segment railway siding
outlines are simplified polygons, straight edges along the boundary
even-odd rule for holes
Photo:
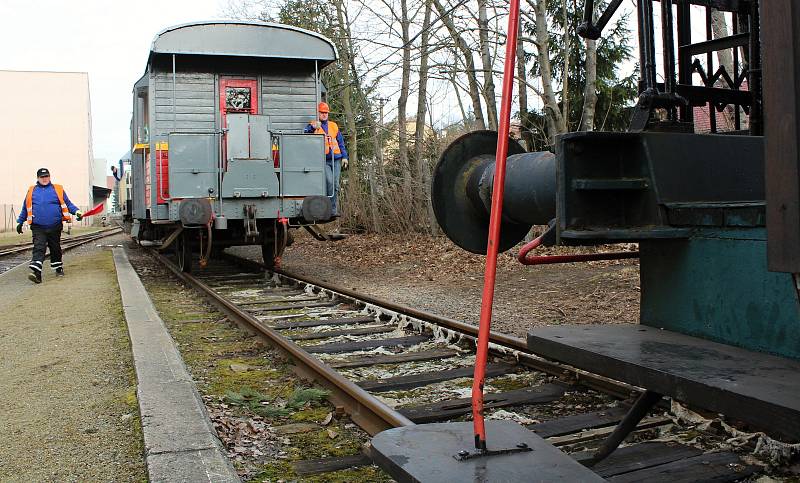
[[[463,323],[367,297],[342,287],[324,286],[284,274],[266,274],[258,264],[230,255],[214,261],[195,276],[186,275],[162,255],[154,258],[205,298],[208,304],[185,304],[192,312],[207,313],[210,319],[185,314],[191,324],[192,342],[180,344],[190,359],[196,351],[204,354],[195,377],[247,379],[255,388],[233,384],[215,388],[216,395],[207,394],[206,403],[220,432],[235,427],[252,427],[274,457],[262,460],[262,472],[248,476],[267,481],[299,477],[303,481],[334,481],[329,470],[353,472],[374,470],[361,454],[360,444],[365,444],[386,425],[398,428],[416,423],[470,422],[468,366],[472,358],[474,328]],[[640,390],[536,357],[517,339],[494,334],[492,373],[486,383],[487,419],[514,422],[546,440],[548,444],[580,461],[609,436]],[[730,442],[731,431],[709,431],[713,426],[679,417],[673,408],[662,407],[654,408],[631,432],[623,450],[605,460],[601,476],[636,480],[638,471],[667,475],[683,461],[688,467],[684,472],[702,471],[710,478],[731,481],[751,478],[755,474],[781,475],[787,470],[785,462],[771,468],[743,443]],[[222,342],[220,332],[230,330],[228,318],[256,333],[265,343],[292,357],[288,361],[271,349],[217,352],[202,348],[208,339]],[[297,395],[314,388],[288,374],[289,368],[303,377],[312,378],[329,391],[333,409],[326,413],[322,406],[309,400],[298,406]],[[241,441],[254,441],[232,432],[227,445],[233,458],[251,465],[256,461]],[[333,451],[323,443],[341,438],[340,428],[348,431],[343,451]],[[177,291],[165,287],[168,300],[186,297],[192,290]],[[305,420],[296,417],[298,407],[320,409]],[[367,452],[393,475],[396,468],[367,448]],[[325,470],[320,480],[309,474]],[[365,430],[355,428],[346,415]],[[207,310],[210,303],[222,312]],[[292,391],[277,392],[288,386]]]
[[[364,460],[362,446],[370,439],[349,418],[318,393],[307,392],[315,386],[293,374],[290,361],[249,332],[230,321],[194,291],[173,280],[165,270],[140,250],[129,250],[129,254],[160,316],[169,330],[197,386],[215,429],[240,476],[247,481],[329,481],[338,482],[361,481],[380,482],[389,480],[387,475]],[[283,292],[278,298],[293,297]],[[351,468],[355,461],[360,463],[358,468]]]

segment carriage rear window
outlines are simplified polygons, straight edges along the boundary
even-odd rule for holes
[[[251,108],[251,89],[248,87],[225,87],[225,103],[227,111],[249,111]]]

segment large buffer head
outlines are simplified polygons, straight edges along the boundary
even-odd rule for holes
[[[498,134],[493,131],[475,131],[459,137],[444,151],[433,173],[432,190],[432,204],[438,223],[447,236],[460,247],[477,254],[486,254],[495,166],[496,149]],[[555,194],[556,189],[555,158],[551,152],[539,152],[527,153],[516,141],[509,139],[502,224],[499,251],[506,251],[521,241],[533,225],[544,225],[555,217]]]

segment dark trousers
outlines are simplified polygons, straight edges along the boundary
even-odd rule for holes
[[[62,252],[60,244],[62,229],[62,225],[60,224],[53,227],[45,228],[34,225],[31,226],[34,247],[31,262],[29,266],[32,270],[41,273],[45,256],[46,250],[49,246],[50,254],[50,266],[55,270],[63,267]]]

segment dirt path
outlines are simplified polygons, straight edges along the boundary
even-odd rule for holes
[[[16,269],[0,276],[0,422],[0,481],[142,481],[146,479],[138,421],[134,374],[111,252],[90,246],[65,254],[66,278],[57,280],[46,267],[44,284],[36,286],[27,281],[27,268]],[[115,243],[114,238],[105,239],[103,243]]]
[[[302,232],[295,231],[296,241],[283,256],[283,267],[290,271],[310,276],[380,297],[472,323],[478,323],[484,266],[484,257],[470,254],[453,245],[448,239],[419,236],[396,236],[354,235],[342,241],[324,243],[316,241]],[[500,255],[494,311],[493,329],[521,337],[533,326],[569,323],[632,323],[638,321],[639,299],[639,276],[637,260],[537,266],[523,266],[516,261],[516,250]],[[589,252],[595,249],[555,247],[542,250],[542,254]],[[232,253],[241,253],[260,260],[260,248],[231,248]],[[608,251],[620,247],[606,247]]]

